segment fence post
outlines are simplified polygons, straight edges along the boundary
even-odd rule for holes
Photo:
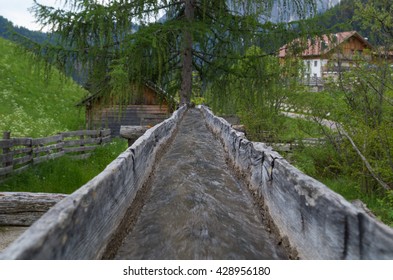
[[[56,143],[60,144],[63,144],[58,150],[58,152],[64,152],[64,134],[62,132],[57,134],[61,136],[61,139]]]
[[[84,143],[85,137],[82,133],[82,135],[79,136],[81,137],[79,137],[81,141],[80,147],[84,147],[86,145]],[[82,155],[86,153],[85,151],[82,151],[80,152]]]
[[[3,165],[4,167],[8,167],[13,165],[13,157],[11,153],[11,149],[7,146],[3,148],[3,155],[8,155],[11,157],[5,157],[3,161]],[[4,140],[8,140],[11,139],[11,132],[9,131],[4,131],[3,134],[3,138]]]
[[[33,138],[29,138],[29,144],[26,146],[31,149],[30,150],[27,154],[29,157],[30,155],[30,160],[28,164],[28,165],[32,165],[34,162],[34,154],[33,147],[34,149],[33,144]]]
[[[103,143],[104,131],[101,127],[99,134],[98,138],[99,136],[99,141],[98,145],[102,145]]]

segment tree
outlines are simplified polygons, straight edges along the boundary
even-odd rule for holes
[[[234,62],[242,58],[245,51],[252,45],[262,41],[273,34],[282,39],[285,29],[279,24],[273,24],[269,21],[273,8],[281,8],[281,15],[296,14],[302,19],[315,11],[315,0],[250,0],[246,1],[230,0],[148,0],[142,1],[120,0],[116,1],[76,0],[65,0],[63,8],[56,9],[35,2],[34,11],[39,23],[49,28],[53,34],[61,35],[61,42],[57,45],[36,46],[36,51],[46,56],[48,62],[66,69],[70,60],[88,70],[90,91],[107,96],[122,94],[127,95],[128,84],[150,80],[163,88],[173,95],[180,90],[180,104],[189,103],[191,97],[193,72],[197,71],[204,84],[214,82],[220,72],[230,71]]]
[[[353,20],[360,26],[372,32],[374,46],[371,51],[353,56],[350,71],[340,71],[339,81],[333,81],[328,89],[327,94],[335,93],[336,101],[334,108],[328,108],[330,111],[317,110],[323,119],[328,111],[340,124],[337,131],[349,141],[340,141],[336,138],[331,138],[341,162],[343,170],[359,179],[363,190],[371,193],[382,188],[384,191],[393,189],[393,135],[392,131],[393,119],[393,86],[392,79],[393,73],[391,65],[393,57],[391,51],[393,44],[393,9],[390,2],[386,0],[370,1],[356,0],[356,6]]]

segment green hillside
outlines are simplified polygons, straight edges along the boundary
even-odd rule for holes
[[[378,38],[379,34],[376,34],[368,28],[364,28],[359,21],[354,20],[355,8],[355,4],[357,0],[342,0],[339,4],[319,15],[314,18],[308,20],[308,25],[314,26],[318,29],[320,33],[324,34],[329,33],[334,33],[346,31],[350,31],[354,30],[360,33],[363,37],[367,38],[373,44],[377,44],[381,38]],[[369,0],[361,0],[362,4],[366,4],[372,1]],[[380,3],[385,1],[377,0],[379,1],[374,1],[375,4]]]
[[[64,77],[54,69],[50,73],[49,79],[45,78],[44,64],[40,65],[28,55],[21,52],[15,44],[0,37],[0,139],[4,130],[10,131],[13,137],[24,136],[37,137],[53,135],[61,131],[78,130],[84,127],[84,108],[78,108],[74,106],[88,93],[70,79]],[[14,174],[4,181],[0,181],[0,191],[19,191],[65,193],[71,193],[77,189],[103,170],[114,158],[127,147],[127,141],[118,139],[96,149],[90,158],[83,160],[74,160],[69,157],[63,157],[33,166],[20,174]]]
[[[15,137],[20,136],[38,137],[51,135],[61,131],[76,130],[84,127],[84,108],[76,108],[75,104],[88,93],[70,79],[64,78],[59,72],[54,69],[50,72],[50,78],[45,77],[44,64],[41,65],[30,56],[19,51],[15,44],[0,37],[0,132],[5,131],[11,131],[11,135]]]
[[[30,39],[38,43],[40,43],[44,42],[48,40],[48,34],[38,31],[32,31],[26,28],[22,27],[15,26],[13,23],[2,16],[0,16],[0,37],[2,37],[11,41],[15,39],[14,34],[15,33]]]

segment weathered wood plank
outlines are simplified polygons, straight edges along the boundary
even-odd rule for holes
[[[112,135],[111,134],[111,129],[104,129],[102,130],[101,131],[101,137],[104,137]]]
[[[64,146],[64,142],[62,142],[60,143],[54,144],[42,147],[39,147],[33,148],[33,153],[36,154],[46,152],[50,152],[50,151],[62,149]]]
[[[146,112],[138,114],[142,117],[147,118],[153,118],[162,117],[166,117],[166,114],[162,113],[153,113]]]
[[[1,149],[10,148],[13,146],[13,142],[12,139],[0,139],[0,147]]]
[[[164,108],[156,107],[152,105],[146,107],[142,107],[138,105],[136,105],[132,107],[129,107],[121,109],[114,107],[116,108],[104,108],[95,114],[97,115],[101,114],[103,115],[108,114],[112,114],[118,116],[126,115],[130,113],[135,113],[139,114],[144,113],[153,113],[153,114],[157,113],[161,113],[171,115],[166,112],[168,112],[167,108]],[[121,112],[119,111],[122,110]]]
[[[48,210],[58,202],[67,197],[67,195],[61,194],[30,193],[0,193],[0,226],[29,226],[44,214]]]
[[[31,146],[32,142],[32,138],[12,138],[11,141],[12,139],[13,146]]]
[[[144,134],[149,128],[148,126],[121,126],[120,131],[120,135],[125,138],[130,139],[138,138]]]
[[[49,154],[47,155],[34,158],[33,159],[33,164],[37,164],[45,161],[57,158],[62,156],[66,153],[63,151],[61,151],[61,152]]]
[[[166,119],[142,119],[141,121],[141,125],[146,126],[154,126],[154,125],[159,123],[165,120]]]
[[[26,156],[18,158],[16,158],[13,160],[13,164],[16,165],[20,164],[24,164],[28,162],[32,161],[33,157],[32,155],[26,155]]]
[[[145,104],[139,105],[133,105],[129,104],[131,105],[127,105],[122,109],[126,108],[127,109],[146,110],[155,109],[161,109],[159,108],[166,109],[167,107],[167,106],[163,104],[162,105],[156,104],[158,105],[143,105]],[[104,109],[109,109],[119,111],[120,108],[121,110],[120,106],[113,106],[109,107],[105,107]]]
[[[13,160],[13,153],[11,152],[6,154],[0,155],[0,164],[2,163],[6,163],[14,161]]]
[[[51,137],[40,138],[32,139],[32,145],[34,146],[39,145],[43,145],[51,143],[59,142],[62,141],[63,136],[60,134],[61,135],[49,136]]]
[[[0,176],[3,176],[8,174],[12,172],[13,170],[13,166],[12,165],[10,166],[5,167],[1,168],[0,169]]]
[[[98,144],[102,142],[101,138],[87,138],[89,139],[71,140],[64,141],[64,147],[68,147],[84,145],[93,144]]]
[[[165,115],[157,115],[159,114],[148,117],[144,115],[129,115],[119,118],[117,116],[109,115],[104,117],[100,117],[92,118],[92,122],[97,123],[97,125],[104,126],[108,126],[110,129],[110,124],[114,122],[120,122],[124,125],[133,125],[132,122],[139,121],[144,118],[153,118],[164,119],[162,120],[169,118]],[[139,124],[134,124],[137,125]]]
[[[101,143],[104,144],[110,142],[112,139],[110,135],[105,137],[104,136],[101,140]]]
[[[108,116],[119,117],[121,118],[130,115],[141,115],[145,114],[152,115],[167,115],[167,113],[163,111],[156,111],[132,110],[128,110],[121,114],[113,110],[109,110],[107,111],[102,113],[103,116]]]
[[[68,137],[83,136],[99,136],[100,134],[100,130],[79,130],[81,131],[77,131],[63,132],[62,134],[64,138]]]
[[[98,147],[96,146],[83,146],[79,147],[74,147],[68,148],[64,148],[64,152],[66,153],[79,152],[92,151]]]
[[[18,149],[12,151],[12,153],[14,156],[17,155],[29,153],[30,153],[34,150],[30,147],[26,148],[22,148]]]

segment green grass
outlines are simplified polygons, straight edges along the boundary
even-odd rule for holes
[[[361,200],[373,213],[377,218],[389,226],[393,226],[393,191],[388,192],[381,190],[377,190],[366,192],[360,188],[361,184],[359,176],[356,176],[343,169],[343,167],[339,161],[334,155],[334,151],[332,151],[332,147],[325,145],[326,146],[308,147],[295,151],[291,156],[291,160],[292,164],[308,175],[322,182],[332,190],[341,195],[350,202],[357,199]]]
[[[278,132],[278,139],[282,139],[286,141],[290,141],[303,139],[308,138],[318,138],[324,136],[320,132],[319,126],[313,122],[308,121],[303,119],[295,119],[287,117],[284,117],[283,126]]]
[[[310,114],[314,116],[331,119],[338,120],[342,117],[342,112],[345,112],[347,107],[345,100],[345,96],[342,92],[331,90],[326,91],[316,92],[303,91],[295,93],[291,95],[288,101],[291,106],[289,107],[293,108],[295,113],[304,114]]]
[[[18,50],[15,44],[0,37],[0,133],[3,131],[11,131],[11,136],[18,137],[42,137],[52,135],[62,131],[77,130],[84,127],[84,108],[77,108],[75,105],[88,93],[71,80],[64,77],[54,69],[47,73],[44,70],[44,65],[29,55]],[[50,76],[48,80],[46,76],[49,72]]]
[[[264,142],[268,139],[264,139],[267,133],[273,142],[289,142],[302,139],[309,138],[318,138],[324,136],[320,133],[320,129],[318,125],[312,122],[302,119],[295,119],[287,117],[282,115],[278,115],[272,120],[266,121],[261,118],[255,117],[251,117],[241,118],[241,122],[245,124],[248,138],[253,141],[259,141]]]
[[[341,176],[343,177],[331,178],[321,178],[320,180],[329,187],[329,188],[343,196],[346,200],[351,201],[358,199],[362,201],[372,212],[377,218],[389,226],[393,227],[393,192],[378,192],[366,193],[360,190],[359,184],[355,178],[347,177]]]
[[[66,156],[39,164],[31,167],[22,173],[12,175],[0,185],[0,191],[24,192],[62,193],[67,194],[72,193],[90,180],[98,174],[112,161],[122,152],[127,148],[127,141],[120,139],[115,139],[109,143],[97,148],[89,158],[84,160],[76,160]]]

